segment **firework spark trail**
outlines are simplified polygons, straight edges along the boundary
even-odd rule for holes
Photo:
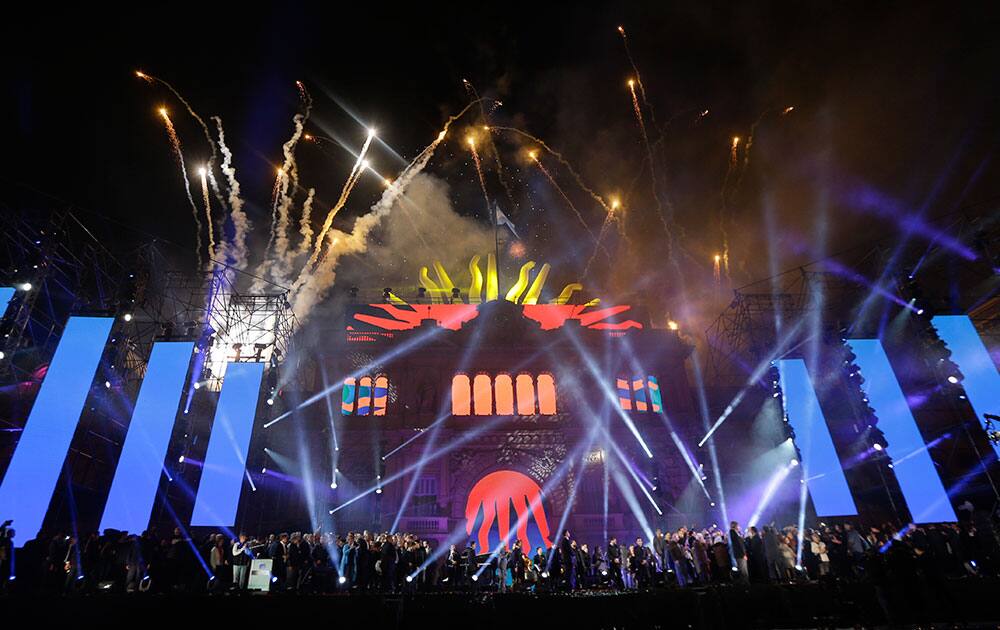
[[[635,114],[638,122],[647,156],[649,165],[651,190],[654,200],[657,213],[667,237],[667,242],[669,255],[673,257],[672,246],[672,236],[668,221],[663,209],[657,189],[657,183],[654,157],[652,148],[649,141],[642,113],[637,97],[635,89],[635,82],[629,79],[628,86],[630,91]]]
[[[612,222],[618,222],[620,235],[624,238],[624,227],[621,219],[615,215],[615,211],[621,206],[617,199],[611,201],[611,206],[608,211],[598,233],[594,250],[584,269],[584,275],[586,277],[598,251],[598,247],[603,247],[603,238],[608,228]]]
[[[278,284],[284,285],[287,281],[287,276],[293,263],[293,255],[289,250],[289,236],[290,212],[295,192],[298,187],[298,172],[294,152],[297,144],[302,135],[306,118],[305,114],[296,114],[293,118],[295,128],[292,135],[282,148],[284,160],[281,170],[284,174],[278,194],[278,201],[275,214],[277,224],[272,227],[274,238],[274,252],[273,259],[262,264],[267,266],[258,270],[257,276],[263,276],[262,270],[268,272]]]
[[[201,223],[198,208],[193,199],[180,142],[173,124],[165,108],[159,108],[159,112],[164,121],[170,142],[177,161],[179,165],[183,179],[187,198],[191,206],[195,221],[197,234],[196,241],[196,249],[198,269],[201,269],[203,264],[201,249]]]
[[[647,98],[646,94],[640,73],[632,55],[624,27],[619,25],[618,30],[622,38],[625,51],[631,67],[635,75],[635,79],[639,87],[644,104],[649,108],[652,116],[652,107]],[[654,119],[654,127],[655,125],[655,117]]]
[[[347,179],[345,182],[338,200],[328,213],[316,238],[313,252],[306,266],[307,268],[315,265],[323,250],[324,240],[332,225],[334,218],[344,205],[359,177],[365,160],[365,156],[370,146],[375,134],[370,130],[367,137]]]
[[[236,268],[241,269],[246,265],[247,259],[246,237],[251,228],[251,223],[243,209],[243,200],[240,193],[240,187],[232,161],[232,154],[225,142],[225,137],[221,118],[216,116],[211,119],[215,122],[217,128],[219,149],[223,156],[223,161],[219,167],[227,179],[229,187],[229,200],[230,214],[234,227],[234,233],[232,243],[232,263]]]
[[[727,211],[728,206],[727,195],[727,190],[730,180],[738,165],[738,152],[740,141],[740,136],[733,136],[731,144],[730,158],[720,194],[720,198],[719,225],[723,242],[723,257],[726,262],[726,273],[728,278],[728,262],[729,248],[727,222],[728,222]]]
[[[337,266],[340,258],[345,255],[364,252],[367,248],[368,236],[391,211],[393,206],[413,179],[426,167],[438,147],[445,138],[450,127],[454,122],[466,114],[475,102],[469,104],[458,113],[449,117],[436,139],[422,151],[417,156],[387,188],[370,212],[358,218],[350,235],[336,230],[331,235],[331,244],[327,254],[316,268],[310,270],[308,265],[303,269],[292,290],[293,310],[300,322],[308,316],[312,309],[326,294],[335,281]],[[322,240],[317,237],[317,246],[322,245]]]
[[[276,233],[278,206],[283,179],[286,180],[286,176],[282,169],[278,167],[275,181],[271,195],[271,222],[269,239],[264,252],[263,260],[268,260],[270,252],[275,241]],[[256,284],[258,287],[261,281],[259,279]],[[260,276],[259,269],[256,276]]]
[[[486,186],[479,155],[476,147],[474,138],[470,137],[467,139],[473,158],[482,192],[484,196],[486,207],[488,211],[491,209],[491,205]]]
[[[215,259],[215,245],[213,220],[212,218],[209,191],[207,177],[207,168],[203,167],[198,170],[201,178],[203,203],[205,207],[206,220],[207,224],[208,242],[208,255],[210,260]]]
[[[509,183],[507,180],[506,171],[495,143],[491,135],[487,132],[487,148],[496,166],[497,177],[505,194],[511,209],[516,209],[517,205]],[[490,128],[489,115],[486,111],[483,105],[484,100],[480,96],[474,85],[466,79],[462,79],[463,83],[467,92],[473,99],[479,103],[480,116],[482,120],[485,131],[489,132]],[[502,104],[500,101],[493,99],[493,108],[490,113],[494,111]]]
[[[763,111],[755,121],[751,127],[749,132],[744,150],[744,157],[737,181],[730,196],[734,197],[739,191],[744,177],[750,164],[751,152],[755,136],[756,130],[768,113],[774,111],[771,107]],[[783,109],[778,115],[785,116],[794,110],[794,106],[790,106]]]
[[[714,257],[714,262],[713,273],[715,282],[717,288],[721,290],[721,275],[720,262],[721,256],[717,254]]]
[[[307,196],[303,204],[302,215],[300,221],[300,233],[302,236],[302,240],[296,253],[298,255],[302,255],[307,253],[311,247],[313,232],[311,222],[311,212],[315,194],[315,188],[308,188]]]
[[[537,157],[537,153],[533,151],[528,155],[560,195],[590,236],[595,242],[595,247],[600,248],[610,261],[610,253],[599,240],[581,213],[558,184],[554,178]],[[604,224],[601,228],[604,229]]]
[[[569,161],[564,158],[559,152],[553,149],[542,140],[535,136],[518,128],[512,127],[497,126],[490,129],[514,133],[528,139],[542,147],[546,152],[556,158],[559,163],[567,170],[574,179],[579,187],[587,193],[608,212],[612,211],[609,205],[598,193],[586,185],[582,178]]]
[[[149,83],[157,82],[169,90],[183,105],[189,114],[194,118],[201,128],[211,150],[211,155],[207,163],[207,169],[211,171],[217,156],[217,147],[212,137],[211,131],[206,123],[185,98],[180,93],[177,89],[168,82],[158,77],[137,70],[135,73],[137,77]],[[213,191],[221,206],[226,207],[226,202],[221,190],[217,186],[217,182],[212,177]]]

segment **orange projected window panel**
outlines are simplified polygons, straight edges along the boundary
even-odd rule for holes
[[[514,415],[514,391],[512,378],[506,374],[501,374],[496,377],[494,383],[496,406],[496,415]]]
[[[533,379],[529,374],[519,374],[516,379],[517,411],[518,415],[533,415],[536,413],[535,408],[535,396]]]
[[[388,399],[388,377],[384,375],[379,375],[374,379],[373,402],[373,415],[378,416],[385,416],[386,414]]]
[[[538,387],[538,393],[539,413],[542,415],[552,415],[557,414],[556,395],[553,377],[549,374],[540,374],[537,379]]]
[[[463,374],[458,374],[453,377],[452,390],[452,415],[467,416],[471,414],[471,385],[469,377]]]
[[[475,377],[473,381],[473,391],[474,411],[475,415],[492,415],[492,383],[490,377],[484,374],[480,374]]]

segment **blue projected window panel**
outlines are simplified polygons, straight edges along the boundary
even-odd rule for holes
[[[867,396],[879,420],[878,427],[883,433],[888,443],[887,451],[893,461],[893,470],[915,523],[949,522],[957,520],[953,509],[903,392],[900,387],[880,341],[876,339],[851,339],[846,342],[856,356],[856,362],[864,379],[861,387]]]
[[[984,424],[983,413],[1000,413],[1000,373],[989,352],[969,317],[962,316],[934,316],[931,323],[937,330],[938,334],[952,353],[951,357],[964,375],[962,385],[979,420],[980,424]],[[994,447],[1000,455],[1000,444],[995,444]]]
[[[833,516],[856,515],[857,509],[846,480],[826,422],[804,361],[800,359],[786,359],[775,362],[779,371],[787,418],[795,433],[795,443],[800,452],[802,472],[818,516]]]
[[[18,538],[23,541],[33,537],[41,527],[81,414],[114,319],[93,317],[71,317],[68,321],[24,428],[0,488],[0,519],[13,519]]]
[[[141,386],[100,525],[101,530],[108,528],[139,533],[147,528],[182,393],[189,362],[194,348],[194,342],[159,342],[153,346],[146,373]]]
[[[234,525],[243,482],[247,452],[251,438],[258,398],[265,364],[261,363],[228,363],[213,425],[191,521],[191,526],[230,526]]]
[[[12,287],[0,287],[0,318],[3,317],[11,299],[15,293],[15,289]]]

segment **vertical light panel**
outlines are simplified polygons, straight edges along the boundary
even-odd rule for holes
[[[191,521],[191,526],[230,526],[234,524],[243,483],[247,452],[251,438],[264,367],[264,363],[229,363],[227,368],[217,407]]]
[[[964,315],[957,316],[934,316],[931,323],[937,330],[938,334],[952,353],[951,359],[957,364],[964,376],[962,385],[981,425],[984,425],[984,413],[1000,413],[1000,373],[989,352],[969,317]],[[1000,444],[995,444],[994,448],[1000,453]]]
[[[15,292],[14,287],[0,287],[0,319],[4,316],[6,310],[9,303]]]
[[[893,470],[914,522],[925,523],[956,521],[955,513],[909,407],[880,341],[876,339],[851,339],[846,342],[856,356],[856,363],[864,380],[861,386],[878,418],[878,427],[883,433],[888,443],[887,451],[894,463]]]
[[[12,519],[20,541],[34,537],[41,527],[76,428],[114,319],[106,317],[70,317],[67,323],[26,423],[0,488],[0,519]]]
[[[818,516],[833,516],[856,515],[857,510],[845,477],[827,425],[804,361],[800,359],[785,359],[777,362],[787,418],[795,433],[795,443],[799,450],[804,478]]]
[[[158,342],[153,346],[145,376],[142,382],[100,525],[101,530],[108,528],[137,533],[145,530],[148,526],[169,442],[194,346],[194,342]]]

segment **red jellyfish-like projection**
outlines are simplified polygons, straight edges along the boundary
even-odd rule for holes
[[[479,554],[489,553],[489,533],[495,521],[499,522],[499,537],[509,549],[510,519],[510,506],[512,502],[517,516],[516,530],[517,538],[521,541],[523,549],[530,550],[531,546],[527,534],[528,514],[532,514],[546,548],[551,547],[550,534],[541,500],[541,489],[537,483],[527,476],[516,471],[504,470],[491,473],[482,478],[471,490],[466,505],[466,532],[470,536],[481,505],[484,516],[478,531]]]

